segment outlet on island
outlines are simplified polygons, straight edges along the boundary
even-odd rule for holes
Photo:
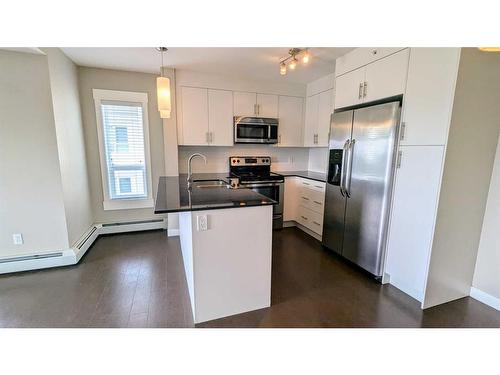
[[[208,229],[208,220],[207,215],[197,215],[197,231],[207,231]]]

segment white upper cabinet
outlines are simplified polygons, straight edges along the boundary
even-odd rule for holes
[[[336,60],[336,64],[335,75],[339,76],[351,71],[380,59],[404,49],[404,47],[387,48],[387,47],[379,48],[381,47],[375,47],[373,48],[358,48],[341,57]]]
[[[330,122],[330,117],[333,110],[333,90],[328,90],[311,96],[306,98],[306,110],[304,132],[304,146],[309,147],[327,147],[328,143]]]
[[[233,91],[208,89],[208,112],[209,120],[208,118],[209,130],[209,144],[215,146],[233,146]]]
[[[279,121],[278,134],[278,146],[283,147],[299,147],[303,145],[302,139],[303,121],[304,115],[303,111],[304,103],[304,99],[299,97],[283,96],[279,96],[279,110],[278,117]]]
[[[257,93],[257,117],[275,118],[279,117],[278,116],[278,95],[267,94],[263,94]]]
[[[405,90],[407,75],[409,53],[409,49],[404,49],[383,58],[379,58],[375,61],[362,67],[358,68],[336,77],[335,108],[341,108],[368,102],[392,96],[404,94]]]
[[[181,93],[180,104],[181,110],[179,114],[179,145],[204,145],[229,146],[233,145],[233,96],[231,91],[189,87],[181,87]]]
[[[407,87],[403,105],[403,127],[400,141],[402,145],[445,145],[450,122],[460,55],[460,48],[412,48],[410,52]]]
[[[257,94],[249,92],[234,92],[234,116],[257,116]]]
[[[318,115],[318,123],[316,145],[318,147],[327,147],[329,141],[330,119],[331,115],[333,111],[333,90],[328,90],[319,94]]]
[[[278,118],[278,95],[246,92],[234,92],[234,116],[248,116],[261,117]]]
[[[363,103],[363,87],[365,79],[365,68],[363,67],[350,72],[336,78],[335,85],[336,89],[335,96],[335,108],[340,108]]]
[[[363,92],[364,102],[370,102],[376,100],[396,95],[404,94],[406,85],[409,54],[409,48],[399,52],[379,60],[366,66],[365,80],[365,84]]]
[[[179,144],[184,145],[207,145],[209,140],[208,119],[208,90],[204,88],[181,87],[181,111],[179,131]]]
[[[319,95],[314,95],[306,98],[305,126],[304,127],[304,146],[308,147],[312,147],[316,146],[316,133],[318,120],[319,100]]]

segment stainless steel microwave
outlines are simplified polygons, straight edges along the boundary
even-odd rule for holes
[[[278,127],[279,121],[275,118],[245,117],[241,116],[239,117],[234,117],[234,143],[252,143],[276,144],[278,141]]]

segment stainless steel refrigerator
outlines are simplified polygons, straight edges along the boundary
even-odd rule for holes
[[[378,277],[382,275],[393,177],[400,116],[400,100],[356,109],[335,111],[331,117],[329,147],[329,160],[322,241],[324,246],[334,251]]]

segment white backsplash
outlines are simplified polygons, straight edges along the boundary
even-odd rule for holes
[[[229,167],[228,162],[230,156],[271,156],[272,166],[272,171],[292,171],[307,170],[309,161],[309,149],[305,148],[280,148],[269,145],[237,145],[230,147],[192,146],[179,146],[179,173],[187,173],[187,161],[190,155],[196,152],[203,154],[207,157],[207,162],[206,166],[201,159],[193,161],[192,167],[194,173],[200,173],[204,172],[213,173],[221,173],[228,172]]]
[[[308,156],[308,170],[313,171],[319,172],[326,173],[328,165],[328,161],[329,149],[325,147],[326,148],[310,148]]]

